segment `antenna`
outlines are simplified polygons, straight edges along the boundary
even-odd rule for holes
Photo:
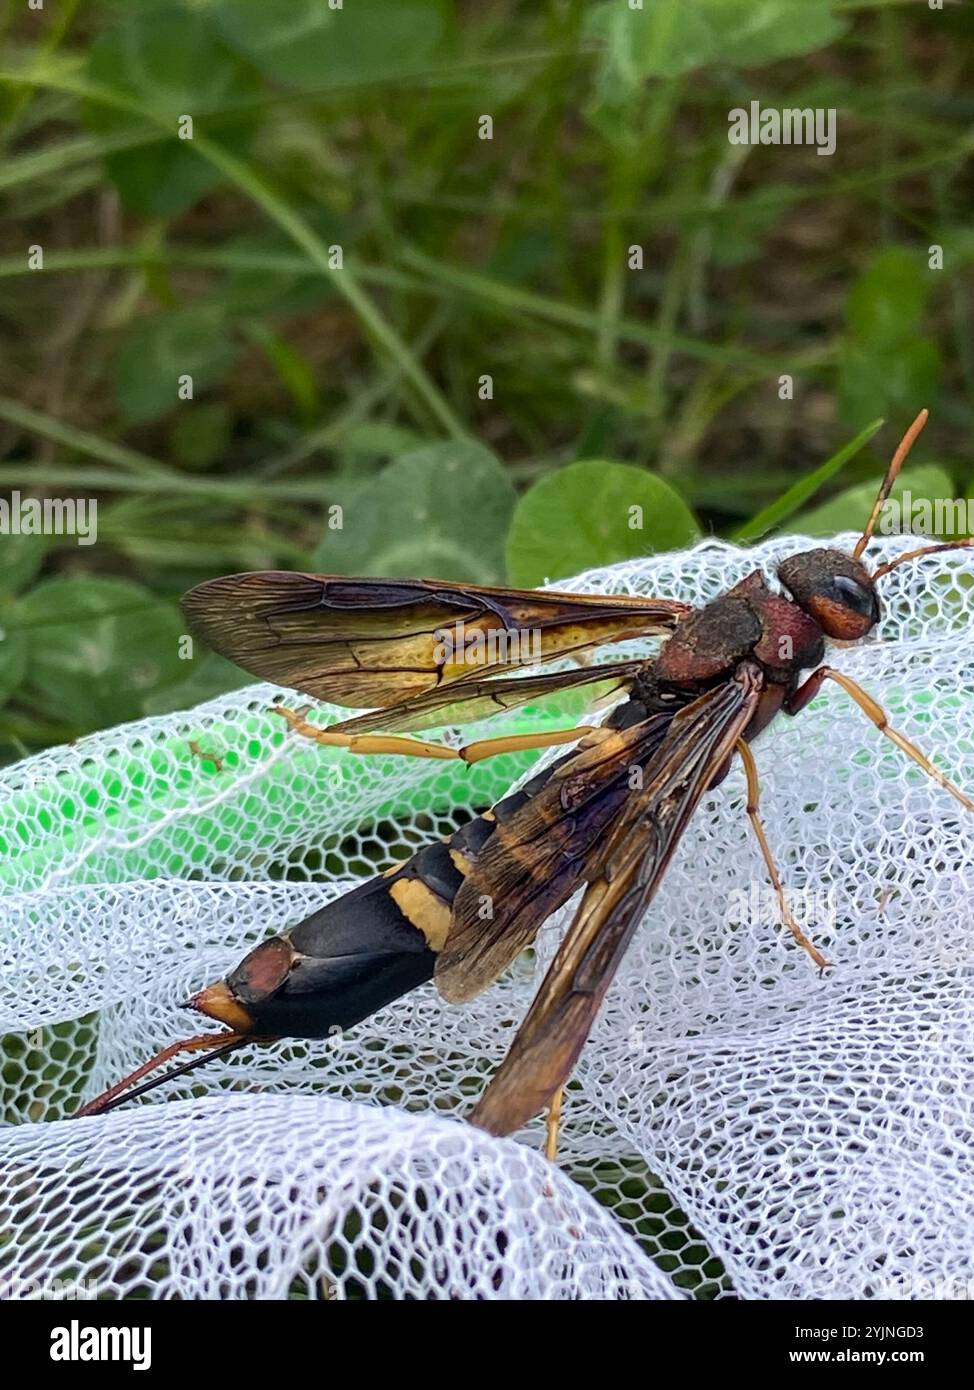
[[[898,474],[914,443],[927,421],[929,411],[923,408],[917,416],[903,437],[895,453],[884,478],[867,525],[853,552],[853,558],[858,560],[861,556],[871,538],[880,510],[887,499]]]
[[[877,567],[872,576],[874,581],[882,577],[903,563],[909,562],[928,554],[957,550],[974,546],[974,536],[954,541],[931,544],[912,551],[907,552]]]

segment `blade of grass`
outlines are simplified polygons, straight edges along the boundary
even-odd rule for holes
[[[79,4],[79,0],[65,0],[56,11],[53,19],[39,40],[37,51],[40,55],[49,56],[55,53],[71,27]],[[3,138],[5,144],[13,133],[20,117],[30,100],[33,93],[33,86],[25,85],[19,91],[7,116]]]
[[[598,312],[552,299],[437,260],[413,248],[404,248],[396,258],[404,265],[428,276],[433,286],[449,285],[463,293],[487,300],[500,312],[522,314],[597,333],[603,321]],[[655,347],[662,346],[706,362],[750,371],[761,377],[773,372],[776,377],[784,369],[777,356],[772,360],[742,348],[717,345],[681,334],[671,333],[627,319],[618,319],[615,325],[618,338]],[[827,361],[833,349],[816,349],[792,357],[789,366],[806,368]]]
[[[358,317],[367,336],[393,358],[437,422],[451,438],[465,438],[468,433],[428,374],[348,270],[332,267],[329,248],[314,231],[250,166],[198,132],[191,142],[192,148],[252,201],[303,250],[314,267],[333,284]],[[64,91],[81,99],[119,109],[164,129],[177,139],[169,118],[103,85],[90,83],[65,68],[50,70],[36,67],[26,72],[0,67],[0,81]]]
[[[454,439],[466,438],[467,432],[449,404],[405,343],[385,319],[348,270],[335,270],[331,267],[329,249],[306,222],[269,188],[248,165],[204,137],[197,137],[194,142],[197,150],[244,192],[303,249],[314,266],[329,279],[354,310],[368,335],[397,363],[405,379],[412,384],[442,428]]]
[[[314,375],[305,358],[288,343],[266,325],[256,319],[243,324],[243,333],[265,357],[274,370],[296,406],[299,419],[306,426],[313,423],[319,412],[319,403]]]
[[[139,476],[110,469],[85,468],[57,463],[40,465],[26,461],[22,465],[10,464],[0,465],[0,487],[67,486],[76,493],[80,490],[102,491],[155,496],[168,493],[175,497],[189,496],[241,504],[276,500],[325,503],[335,498],[328,494],[328,479],[302,479],[247,483],[234,479],[205,477],[173,472],[162,475]]]
[[[826,481],[832,477],[870,441],[884,424],[884,419],[877,419],[860,432],[853,440],[838,451],[817,469],[801,479],[749,521],[733,533],[732,539],[739,542],[758,538],[796,512]]]
[[[67,273],[97,269],[187,267],[222,270],[255,271],[286,275],[309,273],[308,259],[300,254],[262,251],[236,250],[232,248],[144,247],[91,247],[45,253],[44,273]],[[381,267],[359,266],[357,272],[362,281],[382,287],[432,294],[438,291],[423,277]],[[39,273],[29,266],[26,252],[0,258],[0,279]],[[440,296],[448,294],[447,289],[440,289]]]
[[[400,375],[395,365],[391,364],[349,401],[348,405],[325,424],[308,431],[286,451],[261,463],[258,467],[259,475],[265,478],[277,476],[292,466],[303,461],[319,450],[340,447],[348,431],[365,421],[398,386]],[[424,355],[445,326],[449,315],[438,305],[415,340],[417,355]]]
[[[177,476],[156,460],[135,450],[102,438],[94,434],[63,423],[41,412],[32,409],[11,398],[0,396],[0,419],[84,454],[113,465],[144,478],[161,482]]]
[[[144,130],[123,131],[97,136],[86,134],[69,138],[23,154],[6,158],[0,170],[0,190],[5,190],[25,183],[63,173],[78,166],[111,154],[159,142],[168,137],[157,129],[148,128]]]
[[[322,502],[326,495],[322,479],[283,481],[277,483],[192,475],[172,469],[151,457],[90,432],[68,425],[12,399],[0,396],[0,419],[103,463],[114,467],[101,469],[88,469],[69,465],[25,463],[0,465],[0,485],[23,486],[67,485],[76,488],[150,494],[167,492],[240,502],[271,498]]]
[[[414,265],[415,273],[383,267],[361,265],[356,269],[359,280],[376,286],[416,291],[439,298],[449,298],[456,291],[490,302],[499,312],[543,320],[586,332],[597,333],[601,322],[598,312],[518,289],[485,276],[446,265],[415,250],[402,255]],[[44,272],[63,273],[93,269],[161,265],[292,274],[308,270],[308,259],[284,253],[177,247],[151,250],[93,247],[45,255]],[[772,359],[735,347],[724,347],[622,318],[616,324],[620,339],[687,355],[712,364],[744,370],[757,378],[778,374],[781,358]],[[829,362],[834,348],[827,346],[796,353],[788,362],[789,368],[809,370]],[[25,255],[0,257],[0,279],[39,273],[28,268]]]

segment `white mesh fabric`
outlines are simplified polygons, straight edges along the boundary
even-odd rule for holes
[[[538,1155],[539,1121],[513,1143],[492,1140],[457,1122],[505,1051],[567,919],[563,912],[544,929],[538,951],[471,1006],[447,1007],[427,985],[339,1039],[243,1049],[109,1117],[52,1123],[166,1043],[195,1029],[178,1002],[234,964],[250,945],[455,824],[455,816],[502,794],[520,765],[505,757],[476,770],[391,758],[351,760],[292,736],[266,710],[276,688],[257,685],[195,709],[118,728],[32,758],[0,774],[0,1030],[4,1035],[0,1187],[0,1291],[74,1279],[103,1296],[656,1297],[680,1293],[784,1298],[957,1296],[974,1289],[972,866],[972,825],[965,811],[878,734],[840,689],[829,687],[798,720],[781,719],[756,745],[766,828],[799,916],[836,966],[824,980],[772,921],[761,857],[746,822],[741,770],[705,799],[613,987],[569,1090],[557,1174]],[[961,551],[896,570],[881,585],[886,611],[875,642],[829,652],[963,788],[974,790],[974,564]],[[790,537],[745,552],[721,543],[587,574],[558,587],[658,594],[700,603],[808,544]],[[907,548],[901,539],[876,542],[870,560]]]
[[[215,1096],[114,1115],[84,1136],[69,1122],[10,1130],[5,1156],[8,1213],[17,1221],[20,1267],[8,1280],[8,1295],[20,1296],[73,1277],[85,1296],[304,1298],[677,1298],[673,1285],[595,1201],[528,1148],[490,1139],[467,1125],[318,1096]]]

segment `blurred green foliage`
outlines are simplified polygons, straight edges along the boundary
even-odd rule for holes
[[[861,526],[889,448],[921,405],[933,414],[905,481],[915,495],[967,495],[971,490],[972,314],[970,8],[843,0],[651,0],[639,11],[623,0],[469,3],[463,0],[126,0],[61,0],[37,12],[11,0],[0,6],[3,240],[0,250],[0,491],[98,498],[99,544],[0,536],[0,744],[7,758],[118,720],[200,699],[242,678],[215,657],[191,666],[177,656],[179,591],[218,572],[276,566],[532,584],[626,556],[689,543],[708,531],[745,538],[779,526],[820,534]],[[728,112],[749,105],[837,109],[837,150],[729,144]],[[29,247],[43,248],[43,270],[30,268]],[[781,376],[794,378],[794,399],[781,399]]]

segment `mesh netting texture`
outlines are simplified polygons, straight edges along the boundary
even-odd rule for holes
[[[467,767],[391,757],[353,758],[309,744],[266,712],[280,689],[259,684],[184,712],[145,719],[33,757],[0,773],[0,1033],[3,1037],[0,1149],[0,1294],[40,1296],[59,1283],[76,1296],[395,1298],[957,1298],[974,1290],[974,972],[972,968],[972,825],[962,807],[882,738],[841,690],[829,686],[797,720],[782,718],[756,743],[764,820],[795,911],[835,967],[822,978],[782,930],[747,817],[741,767],[704,799],[610,992],[567,1094],[557,1169],[541,1157],[541,1120],[512,1140],[492,1140],[461,1121],[511,1040],[574,906],[550,919],[535,949],[472,1005],[448,1006],[427,984],[343,1036],[245,1048],[108,1116],[67,1121],[69,1112],[168,1042],[196,1031],[179,1002],[235,965],[247,949],[496,800],[531,763],[521,755]],[[875,639],[828,656],[882,702],[896,725],[969,792],[974,788],[974,564],[961,551],[897,569],[880,585],[885,612]],[[658,594],[700,604],[809,543],[786,537],[745,552],[721,542],[589,573],[557,586],[589,592]],[[565,719],[547,709],[490,721],[489,732]],[[909,548],[901,538],[875,541],[870,562]]]

